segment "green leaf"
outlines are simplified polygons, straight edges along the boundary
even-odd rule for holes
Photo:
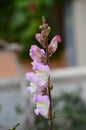
[[[16,0],[15,3],[15,7],[19,9],[22,8],[26,7],[28,5],[29,1],[27,0]]]
[[[22,31],[21,35],[21,39],[25,40],[23,39],[29,39],[34,38],[34,36],[39,24],[39,22],[35,20],[32,20],[28,26]]]

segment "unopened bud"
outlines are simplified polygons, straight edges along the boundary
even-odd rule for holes
[[[42,23],[45,23],[46,21],[46,19],[43,15],[42,17]]]
[[[56,35],[51,41],[48,47],[49,56],[51,56],[56,50],[58,46],[58,42],[61,42],[61,37],[58,35]]]

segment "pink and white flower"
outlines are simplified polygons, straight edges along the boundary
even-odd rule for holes
[[[33,69],[34,71],[41,74],[41,73],[45,73],[48,77],[50,74],[50,69],[48,65],[45,65],[41,63],[33,62],[32,61]]]
[[[33,73],[35,72],[29,72],[31,73],[26,73],[26,78],[30,81],[35,83],[39,86],[43,86],[47,83],[48,77],[49,76],[42,72]]]
[[[26,77],[30,82],[30,86],[26,89],[31,93],[38,93],[43,94],[44,91],[47,87],[47,80],[46,80],[41,76],[40,78],[40,74],[38,77],[37,74],[33,72],[28,72],[30,73],[26,73]]]
[[[43,80],[40,82],[45,82],[45,85],[47,83],[49,75],[50,75],[50,69],[48,65],[45,65],[41,63],[32,62],[33,68],[33,69],[36,73],[36,76],[41,78]]]
[[[45,52],[42,48],[41,50],[37,45],[32,45],[30,51],[30,55],[32,59],[36,62],[42,62],[42,61],[45,56]]]
[[[34,96],[34,100],[36,103],[36,109],[34,111],[36,115],[39,115],[40,114],[46,118],[48,118],[49,107],[50,103],[49,98],[47,95],[41,96],[43,95],[36,95]]]

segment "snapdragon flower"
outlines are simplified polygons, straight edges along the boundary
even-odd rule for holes
[[[32,62],[33,69],[32,67],[32,69],[36,72],[40,72],[40,73],[44,72],[45,74],[49,76],[50,74],[50,69],[48,65],[44,65],[43,63]]]
[[[41,50],[37,45],[32,45],[30,51],[30,55],[32,59],[36,62],[42,62],[44,57],[45,57],[45,52],[42,48]]]
[[[33,68],[33,69],[36,73],[37,76],[41,78],[42,78],[42,82],[45,81],[43,82],[47,83],[48,78],[50,74],[50,69],[48,65],[45,65],[41,63],[32,62]]]
[[[40,114],[46,118],[48,118],[49,107],[50,103],[49,98],[47,95],[41,96],[43,95],[36,95],[34,96],[34,100],[36,103],[36,109],[34,111],[36,115],[39,115]]]
[[[30,82],[30,84],[27,89],[30,93],[38,93],[43,94],[45,90],[47,87],[47,78],[46,80],[41,76],[39,74],[39,77],[36,73],[32,72],[28,72],[30,73],[26,73],[26,77]]]
[[[49,76],[50,74],[50,69],[48,65],[43,65],[42,63],[38,63],[34,62],[32,64],[33,66],[33,70],[36,72],[32,72],[26,73],[26,78],[30,81],[32,81],[36,83],[41,86],[46,84]]]

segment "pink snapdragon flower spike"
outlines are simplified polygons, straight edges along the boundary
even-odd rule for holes
[[[32,59],[36,62],[42,62],[44,57],[45,57],[45,52],[42,48],[41,50],[37,45],[32,45],[30,51],[30,55]]]
[[[41,96],[43,95],[36,95],[34,96],[34,100],[36,103],[36,109],[34,111],[36,115],[39,115],[40,114],[46,118],[48,118],[48,112],[50,103],[49,98],[47,95]]]
[[[54,36],[50,43],[49,45],[49,43],[48,36],[51,30],[51,28],[46,22],[46,21],[45,17],[42,17],[42,25],[39,26],[39,28],[41,32],[35,34],[35,37],[40,44],[41,44],[42,48],[42,49],[37,46],[38,45],[32,45],[30,51],[30,56],[33,61],[31,62],[32,66],[33,72],[26,73],[26,77],[29,82],[29,87],[27,88],[27,92],[28,91],[33,95],[34,101],[36,105],[36,107],[34,111],[36,115],[41,115],[46,118],[49,119],[50,130],[52,130],[52,122],[53,118],[52,109],[51,90],[51,79],[50,74],[49,59],[56,50],[58,46],[58,43],[61,42],[61,37],[58,35]]]
[[[51,41],[48,47],[49,55],[50,56],[55,52],[58,46],[58,42],[61,42],[61,37],[58,35],[56,35]]]

